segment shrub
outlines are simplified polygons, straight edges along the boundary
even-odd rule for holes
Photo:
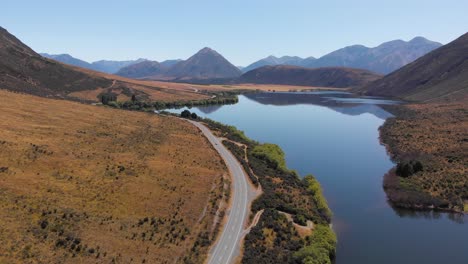
[[[296,262],[305,264],[314,263],[312,264],[318,263],[322,264],[327,263],[331,263],[331,259],[333,259],[335,255],[337,239],[334,233],[328,225],[317,225],[314,229],[313,234],[307,237],[307,245],[302,248],[294,254],[294,258]]]
[[[274,169],[278,168],[284,170],[282,171],[287,171],[286,164],[284,157],[284,153],[278,145],[266,143],[264,144],[258,145],[254,147],[252,154],[258,158],[259,158],[268,162]]]
[[[412,160],[408,161],[403,161],[397,164],[396,174],[401,177],[408,177],[418,172],[423,170],[423,166],[421,162],[416,160]]]
[[[186,118],[190,118],[191,114],[192,113],[188,110],[184,110],[183,112],[182,110],[181,117]]]

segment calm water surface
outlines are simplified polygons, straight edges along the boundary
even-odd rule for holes
[[[302,176],[311,173],[321,182],[326,197],[334,214],[333,226],[338,236],[337,264],[376,264],[415,263],[434,264],[445,263],[468,264],[468,230],[467,219],[455,214],[402,211],[393,209],[386,201],[386,197],[382,187],[382,176],[394,165],[379,141],[378,129],[390,115],[377,104],[390,104],[396,102],[374,98],[355,98],[345,93],[320,92],[322,93],[268,93],[252,94],[239,97],[239,103],[234,105],[201,107],[189,109],[200,115],[226,124],[233,125],[244,131],[248,137],[258,141],[278,144],[285,151],[288,168],[297,170]]]

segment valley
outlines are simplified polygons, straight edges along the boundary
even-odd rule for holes
[[[5,2],[0,29],[0,239],[0,263],[161,263],[258,264],[283,263],[300,264],[425,263],[467,263],[468,163],[468,34],[460,25],[466,4],[452,3],[433,11],[443,19],[426,19],[431,2],[417,7],[398,2],[344,6],[331,3],[287,2],[184,3],[183,8],[173,2],[136,4],[114,1],[111,5],[84,0],[79,3],[38,3],[25,6]],[[276,56],[268,54],[293,54],[301,56]]]

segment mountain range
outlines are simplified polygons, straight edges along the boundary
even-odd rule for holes
[[[435,49],[443,45],[440,43],[428,40],[422,37],[416,37],[407,42],[402,40],[397,40],[386,42],[376,47],[372,48],[366,47],[362,45],[355,45],[346,47],[332,52],[319,58],[310,57],[303,59],[299,57],[284,56],[279,58],[272,56],[257,61],[242,69],[245,72],[267,65],[288,65],[301,66],[309,68],[330,67],[345,67],[365,69],[371,71],[382,74],[387,74],[409,63]]]
[[[149,62],[145,59],[141,59],[125,61],[110,61],[102,60],[91,63],[75,58],[68,54],[52,55],[45,53],[40,55],[71,65],[132,78],[142,78],[171,80],[212,79],[233,78],[254,69],[264,66],[285,65],[300,66],[308,68],[333,67],[343,67],[364,69],[381,74],[387,74],[407,64],[441,46],[442,44],[418,36],[409,41],[397,40],[386,42],[374,48],[369,48],[362,45],[353,45],[332,52],[319,58],[310,57],[302,58],[295,56],[286,56],[280,57],[270,56],[255,62],[245,67],[235,67],[217,52],[209,48],[205,48],[187,60],[169,60],[161,62],[153,61]]]
[[[421,57],[413,62],[390,74],[382,78],[357,89],[367,95],[376,96],[396,97],[412,101],[451,101],[468,100],[468,32],[461,36],[461,37]]]
[[[56,55],[45,53],[40,53],[41,56],[52,59],[67,64],[75,66],[89,69],[106,73],[113,74],[120,70],[121,68],[137,63],[147,60],[142,58],[135,60],[119,61],[103,60],[97,61],[90,63],[83,60],[78,59],[68,54],[60,54]]]

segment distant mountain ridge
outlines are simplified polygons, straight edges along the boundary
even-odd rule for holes
[[[379,80],[368,84],[356,90],[369,95],[396,97],[413,101],[451,101],[468,100],[468,32],[457,39],[431,52],[411,63]]]
[[[387,74],[402,67],[442,45],[441,43],[428,40],[422,37],[416,37],[409,41],[396,40],[383,43],[377,47],[371,48],[360,45],[352,45],[332,52],[317,59],[313,57],[302,59],[299,57],[290,57],[286,56],[279,58],[272,56],[262,59],[244,68],[243,73],[262,66],[271,65],[290,65],[301,66],[310,68],[329,67],[345,67],[365,69],[382,74]],[[294,58],[292,61],[286,58]]]
[[[140,58],[136,60],[121,61],[103,60],[97,61],[90,63],[83,60],[78,59],[68,54],[56,54],[40,53],[41,56],[52,59],[67,64],[79,67],[90,69],[96,71],[113,74],[120,70],[122,68],[134,64],[147,60]]]
[[[301,66],[304,59],[296,56],[287,56],[279,57],[279,58],[272,55],[253,63],[242,69],[244,73],[254,69],[259,68],[264,66],[285,65]],[[311,57],[311,59],[315,59],[316,58]]]

